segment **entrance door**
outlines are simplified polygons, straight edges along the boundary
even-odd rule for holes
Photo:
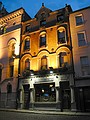
[[[90,87],[88,87],[84,89],[84,99],[85,107],[85,111],[90,112]]]
[[[29,85],[25,85],[23,86],[24,88],[24,108],[27,109],[29,108],[30,94]]]
[[[63,110],[64,109],[70,109],[71,107],[71,97],[70,93],[69,82],[67,81],[63,81],[65,82],[61,82],[60,85],[60,94],[61,108],[62,112]]]

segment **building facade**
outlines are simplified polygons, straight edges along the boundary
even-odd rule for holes
[[[34,18],[29,17],[23,8],[17,10],[10,13],[9,14],[6,10],[0,1],[0,108],[9,108],[32,109],[54,109],[64,111],[66,110],[71,111],[90,111],[90,95],[89,97],[90,89],[90,56],[89,52],[88,52],[90,48],[89,41],[90,36],[89,31],[90,28],[89,23],[90,20],[89,16],[90,12],[90,7],[78,10],[73,12],[71,6],[66,4],[67,5],[63,8],[53,11],[47,8],[42,4],[41,8],[37,13]]]
[[[89,23],[90,19],[89,14],[90,16],[90,7],[86,7],[86,8],[75,11],[71,13],[69,18],[70,22],[70,28],[72,41],[72,45],[73,49],[72,48],[73,54],[74,67],[75,75],[74,73],[75,89],[76,102],[77,110],[80,111],[90,111],[90,52],[89,54],[90,48],[90,35],[89,30],[90,32],[90,27]]]
[[[72,110],[74,109],[74,102],[75,104],[73,87],[74,85],[73,74],[72,49],[70,36],[69,19],[69,15],[72,11],[71,7],[67,4],[64,8],[54,11],[53,11],[47,8],[46,8],[43,3],[42,6],[33,19],[27,21],[22,23],[23,24],[22,31],[21,41],[20,46],[21,44],[20,51],[20,63],[19,72],[20,76],[19,76],[18,97],[18,102],[19,100],[18,107],[20,108],[24,108],[28,109],[32,108],[37,109],[45,108],[50,109],[58,109],[62,111],[65,109]]]
[[[5,108],[15,108],[16,106],[17,87],[18,81],[18,73],[19,57],[19,52],[20,42],[21,36],[20,38],[21,32],[21,22],[28,18],[29,17],[27,14],[26,18],[23,17],[25,13],[24,9],[21,8],[17,10],[10,13],[7,12],[3,6],[1,2],[0,5],[0,37],[0,107]]]

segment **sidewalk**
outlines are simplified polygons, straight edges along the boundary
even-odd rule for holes
[[[54,115],[69,115],[73,116],[71,115],[76,116],[90,116],[90,113],[80,112],[63,112],[57,111],[53,110],[55,111],[43,110],[27,110],[21,109],[23,110],[17,109],[19,110],[13,109],[1,109],[0,107],[0,111],[14,112],[26,113],[35,114],[41,114]]]

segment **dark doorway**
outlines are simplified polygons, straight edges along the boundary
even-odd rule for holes
[[[86,112],[84,111],[89,112],[90,112],[90,87],[79,87],[81,88],[76,88],[75,91],[76,95],[75,93],[76,99],[77,110],[79,111]]]
[[[24,91],[24,107],[25,109],[29,109],[30,96],[30,85],[23,85]]]
[[[61,111],[63,111],[65,109],[70,109],[71,107],[71,93],[70,95],[71,92],[70,91],[69,82],[67,81],[63,82],[60,82],[60,95],[61,107]]]

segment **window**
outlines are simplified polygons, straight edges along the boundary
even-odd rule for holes
[[[10,67],[10,77],[13,77],[14,67],[12,64]]]
[[[25,64],[25,69],[30,69],[30,60],[28,59],[26,59]]]
[[[42,20],[41,22],[40,20],[40,26],[45,26],[46,24],[46,20]]]
[[[76,26],[83,24],[83,17],[81,13],[80,15],[78,15],[75,17],[76,21]]]
[[[61,44],[66,43],[66,35],[65,28],[61,27],[58,31],[58,43]]]
[[[8,47],[9,45],[8,49],[8,53],[10,58],[14,58],[15,56],[15,52],[16,40],[15,38],[11,38],[10,40],[9,38]]]
[[[41,59],[41,69],[46,70],[47,68],[47,57],[45,56],[44,55]]]
[[[30,48],[30,41],[31,40],[27,39],[26,38],[24,46],[24,50],[29,50]]]
[[[9,83],[8,82],[7,89],[7,93],[12,93],[12,85]]]
[[[2,66],[0,64],[0,80],[1,82],[2,74]]]
[[[46,46],[46,34],[44,34],[40,36],[40,47],[45,46]]]
[[[57,21],[60,22],[61,20],[61,23],[64,19],[64,15],[62,14],[57,16]]]
[[[88,75],[90,75],[90,70],[88,57],[86,56],[82,56],[84,57],[80,57],[81,69],[82,74],[83,76]]]
[[[11,50],[12,48],[12,57],[15,53],[15,44],[12,44],[11,48],[12,46]]]
[[[66,67],[68,64],[68,60],[66,52],[61,52],[59,55],[59,66],[62,67]]]
[[[76,35],[78,35],[78,45],[81,46],[85,46],[86,44],[86,38],[84,30],[83,32],[80,32]]]
[[[30,24],[29,26],[28,24],[26,27],[26,32],[29,32],[31,28]]]
[[[6,33],[6,27],[4,26],[3,25],[0,29],[0,34],[2,34]]]
[[[46,84],[36,84],[35,87],[35,102],[56,102],[56,97],[55,84],[53,83],[50,83]]]

